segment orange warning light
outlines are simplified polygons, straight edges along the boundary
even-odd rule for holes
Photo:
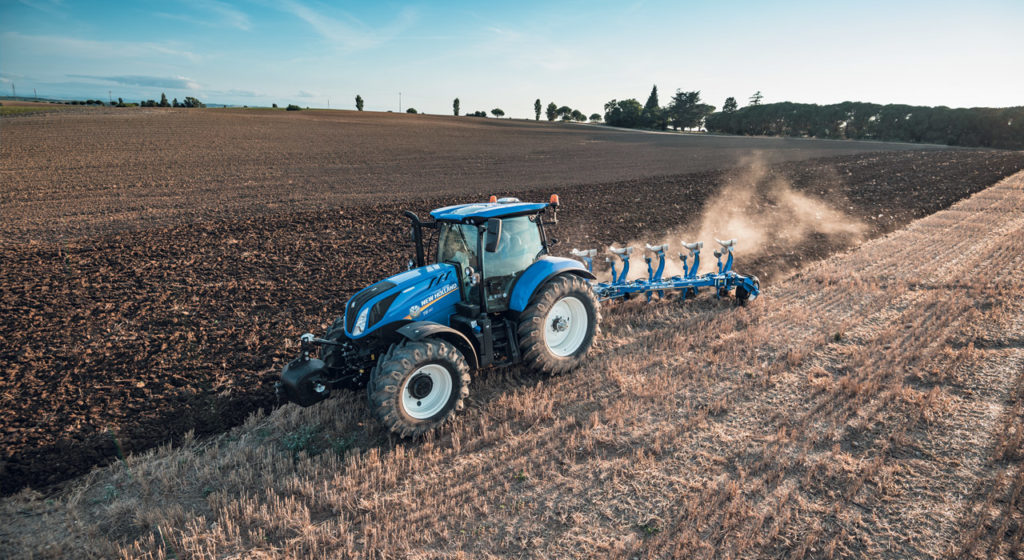
[[[550,198],[550,204],[553,206],[558,206],[559,204],[559,198],[557,194],[552,194]]]
[[[497,199],[496,195],[491,195],[489,198],[489,202],[492,203],[496,203],[497,201]]]

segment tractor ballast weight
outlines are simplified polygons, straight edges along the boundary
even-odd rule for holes
[[[546,226],[557,223],[557,195],[548,203],[525,203],[513,198],[495,199],[485,203],[456,205],[432,210],[428,222],[407,211],[416,252],[407,270],[364,288],[348,299],[342,316],[336,319],[321,338],[308,333],[300,338],[300,355],[286,365],[277,384],[278,398],[308,407],[327,398],[337,389],[367,390],[370,410],[387,428],[403,436],[417,436],[441,424],[464,405],[472,372],[486,367],[522,364],[551,375],[571,370],[582,362],[599,332],[600,301],[625,298],[642,293],[664,297],[665,290],[680,290],[684,300],[704,287],[715,287],[719,298],[734,289],[740,303],[758,296],[757,280],[731,271],[733,241],[720,242],[729,255],[724,265],[719,257],[717,272],[697,276],[700,244],[687,244],[694,262],[688,269],[683,255],[684,275],[662,278],[668,245],[647,248],[660,258],[655,272],[648,256],[648,280],[627,281],[631,248],[613,249],[623,264],[620,273],[612,262],[612,281],[598,282],[593,272],[594,251],[571,251],[579,260],[551,256]],[[429,261],[424,232],[436,231],[435,257]],[[552,221],[542,219],[550,211]]]

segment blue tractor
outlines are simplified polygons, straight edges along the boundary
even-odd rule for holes
[[[469,390],[471,372],[487,366],[522,364],[549,374],[563,373],[581,364],[599,331],[600,307],[592,283],[594,275],[577,260],[551,256],[548,251],[553,242],[544,227],[557,222],[557,195],[548,203],[525,203],[513,198],[494,199],[487,203],[457,205],[433,210],[427,223],[407,211],[417,254],[409,269],[359,291],[347,302],[343,316],[335,320],[324,336],[302,335],[300,355],[285,366],[277,386],[278,396],[303,406],[314,405],[339,388],[366,389],[372,413],[392,431],[406,437],[419,435],[445,422],[456,411],[462,409]],[[425,256],[424,234],[430,230],[436,233],[436,257],[429,265]],[[550,210],[552,220],[543,220]]]
[[[699,275],[701,242],[681,242],[688,254],[679,253],[684,274],[664,278],[668,244],[646,246],[647,279],[628,279],[632,247],[613,248],[621,269],[609,258],[611,281],[597,282],[592,270],[596,249],[570,251],[583,262],[549,255],[552,242],[544,227],[557,222],[558,196],[552,196],[550,203],[524,203],[514,198],[491,198],[491,202],[450,206],[432,211],[429,223],[406,211],[417,253],[408,270],[358,291],[321,339],[308,333],[300,338],[301,354],[285,366],[276,388],[280,398],[305,406],[314,405],[339,388],[366,389],[372,413],[392,431],[406,437],[419,435],[441,424],[464,405],[472,372],[487,366],[522,364],[548,374],[563,373],[581,364],[599,331],[600,303],[645,295],[648,301],[677,292],[683,302],[708,288],[720,298],[733,294],[740,305],[753,300],[760,294],[758,278],[732,271],[734,240],[718,241],[717,264],[712,271]],[[436,233],[435,260],[427,265],[424,231]],[[542,219],[550,209],[552,221]]]

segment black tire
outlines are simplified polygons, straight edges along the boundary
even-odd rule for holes
[[[521,315],[517,331],[521,356],[525,365],[550,375],[566,372],[578,366],[582,361],[600,332],[600,306],[589,282],[578,276],[564,273],[542,285]],[[552,338],[562,336],[562,343],[548,344],[547,326],[552,326]],[[552,317],[551,312],[559,313],[563,309],[576,310],[572,315]],[[576,332],[579,317],[585,316],[587,321],[582,327],[582,332]],[[573,317],[577,317],[577,323],[556,323]],[[581,336],[579,343],[574,342]]]
[[[470,369],[463,355],[452,345],[444,341],[433,339],[419,341],[403,341],[393,344],[379,360],[373,371],[367,388],[371,411],[389,430],[403,437],[412,437],[420,435],[442,424],[455,412],[464,409],[464,399],[469,395]]]
[[[750,300],[751,292],[746,289],[744,285],[740,284],[736,289],[736,297],[737,305],[743,306]],[[755,286],[759,288],[759,282],[756,276],[751,277],[752,282]]]

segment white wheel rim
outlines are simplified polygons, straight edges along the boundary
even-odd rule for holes
[[[403,408],[406,414],[415,419],[428,419],[442,411],[447,404],[452,393],[453,384],[451,374],[444,366],[437,364],[427,364],[416,370],[407,377],[401,388],[401,398]],[[429,391],[423,390],[429,381]],[[420,394],[413,394],[418,390]]]
[[[565,297],[556,302],[549,311],[545,319],[544,330],[545,343],[550,352],[558,356],[564,357],[572,354],[577,351],[583,342],[588,328],[588,317],[586,308],[580,300],[574,297]]]

